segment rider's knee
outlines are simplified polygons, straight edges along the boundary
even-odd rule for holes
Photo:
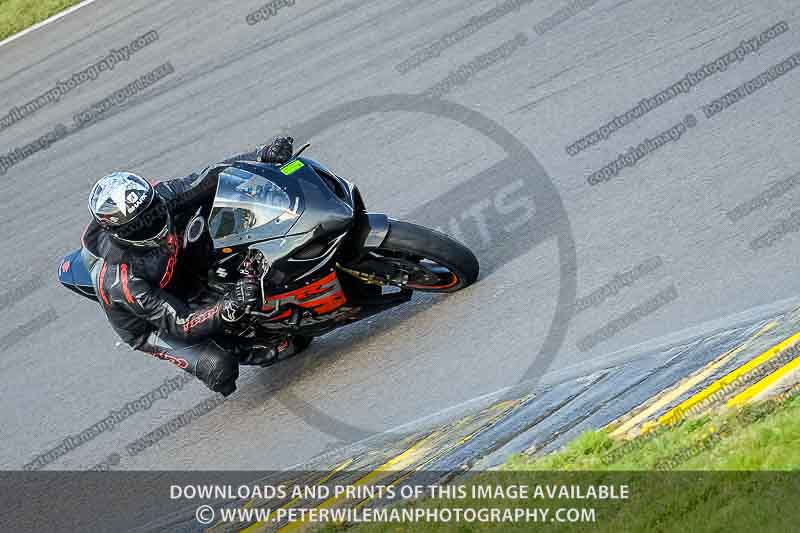
[[[239,373],[239,364],[236,356],[222,348],[214,342],[209,342],[203,345],[190,346],[174,341],[168,343],[162,339],[156,338],[151,347],[146,351],[155,357],[169,362],[200,379],[209,389],[227,396],[233,393],[236,389],[236,383]]]
[[[217,344],[212,342],[207,345],[199,355],[194,374],[205,383],[208,388],[225,396],[232,394],[236,389],[236,383],[239,373],[239,365],[234,355],[220,348]]]

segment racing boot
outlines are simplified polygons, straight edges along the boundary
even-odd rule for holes
[[[266,342],[255,341],[247,346],[242,346],[236,351],[239,358],[239,363],[243,365],[252,365],[265,367],[293,356],[306,349],[312,341],[313,337],[300,336],[285,336],[272,339]]]

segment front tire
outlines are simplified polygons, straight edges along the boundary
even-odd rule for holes
[[[476,281],[479,274],[479,263],[474,254],[464,245],[443,233],[412,223],[389,219],[389,231],[381,246],[373,251],[380,255],[401,258],[406,261],[411,260],[419,265],[419,269],[405,286],[411,289],[426,292],[451,293],[463,289]]]

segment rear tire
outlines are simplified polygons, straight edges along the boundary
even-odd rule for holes
[[[390,252],[423,258],[434,262],[450,271],[455,278],[442,283],[431,285],[407,285],[408,288],[425,292],[440,292],[444,293],[455,292],[469,286],[477,280],[479,273],[479,263],[474,254],[464,245],[452,238],[440,232],[412,223],[390,219],[388,233],[384,241],[376,251],[386,250]]]

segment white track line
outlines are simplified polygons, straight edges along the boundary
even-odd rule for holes
[[[7,38],[0,42],[0,47],[1,47],[19,38],[45,26],[62,18],[78,10],[95,2],[97,0],[85,0],[57,14],[26,29]]]

